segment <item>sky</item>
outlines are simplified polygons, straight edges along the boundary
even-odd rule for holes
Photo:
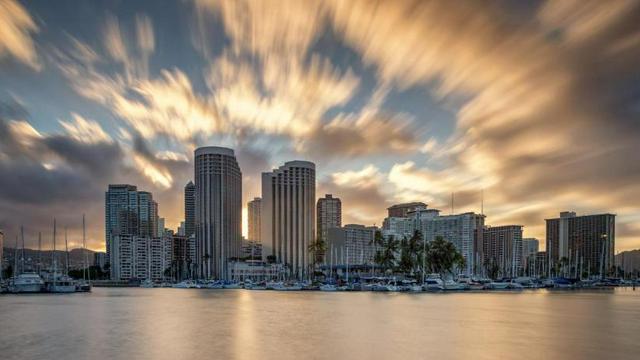
[[[175,229],[183,218],[183,187],[193,176],[193,150],[202,145],[233,147],[242,171],[244,203],[260,195],[260,174],[293,159],[311,160],[317,164],[317,197],[330,193],[342,199],[343,223],[381,224],[389,205],[406,201],[423,201],[446,214],[453,212],[480,211],[482,201],[487,225],[524,224],[524,236],[539,238],[544,248],[545,218],[557,217],[560,211],[571,210],[580,214],[617,213],[616,252],[640,247],[640,3],[636,1],[337,1],[208,1],[94,1],[0,0],[0,225],[10,246],[24,224],[26,246],[35,246],[38,232],[42,232],[44,247],[50,247],[54,216],[61,231],[67,227],[72,248],[81,243],[82,214],[86,214],[89,248],[104,250],[104,194],[109,183],[128,183],[153,193],[168,227]]]

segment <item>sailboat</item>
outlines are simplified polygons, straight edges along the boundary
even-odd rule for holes
[[[75,281],[65,274],[58,274],[57,271],[56,241],[56,221],[54,218],[53,252],[52,254],[53,260],[53,272],[47,285],[47,291],[53,293],[72,293],[76,291],[76,286]],[[66,228],[65,230],[65,244],[67,243]],[[68,254],[68,247],[67,252]],[[67,266],[68,268],[68,261]]]
[[[83,214],[82,222],[83,228],[83,237],[82,241],[83,249],[84,262],[83,267],[83,277],[82,281],[78,281],[76,285],[76,290],[80,292],[91,292],[90,272],[88,268],[87,252],[86,245],[86,232],[85,219],[85,215]]]
[[[14,260],[14,276],[10,280],[8,286],[8,291],[12,293],[37,293],[42,291],[44,283],[41,277],[37,274],[33,272],[24,272],[24,231],[21,226],[22,246],[22,262],[20,272],[18,270],[18,238],[16,237]]]

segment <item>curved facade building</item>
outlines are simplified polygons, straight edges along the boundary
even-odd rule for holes
[[[261,238],[263,246],[263,258],[267,260],[275,258],[275,262],[284,264],[292,277],[305,278],[309,269],[309,257],[308,246],[313,240],[315,233],[315,164],[307,161],[291,161],[270,172],[262,174],[262,185]]]
[[[199,277],[207,279],[226,279],[228,275],[228,259],[240,255],[241,239],[242,183],[242,175],[232,148],[212,147],[200,147],[195,150],[195,201],[196,257]]]

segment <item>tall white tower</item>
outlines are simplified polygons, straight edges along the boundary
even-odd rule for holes
[[[211,279],[228,279],[228,258],[239,257],[241,244],[242,175],[236,159],[232,149],[211,146],[195,149],[195,216],[196,238],[196,262],[198,266],[198,274],[200,278]]]
[[[271,172],[262,174],[262,185],[261,238],[263,246],[263,258],[268,261],[274,257],[276,262],[284,264],[289,270],[291,275],[300,279],[304,278],[309,268],[309,257],[308,246],[313,240],[315,233],[315,163],[297,160],[288,162]]]

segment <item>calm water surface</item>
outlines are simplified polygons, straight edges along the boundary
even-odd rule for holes
[[[0,359],[302,359],[640,359],[640,290],[620,289],[605,291],[535,291],[491,293],[416,294],[287,292],[230,290],[140,289],[95,288],[93,293],[65,295],[0,296]]]

